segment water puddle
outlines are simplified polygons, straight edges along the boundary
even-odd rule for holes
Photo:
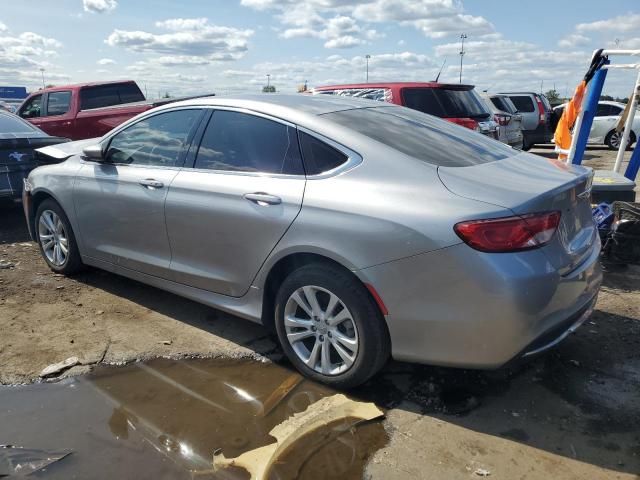
[[[276,439],[268,433],[275,427],[323,398],[335,395],[335,391],[304,379],[292,371],[277,365],[237,360],[158,360],[121,367],[100,367],[88,376],[69,379],[56,383],[0,388],[0,444],[14,445],[32,449],[73,451],[69,455],[30,475],[37,478],[232,479],[249,479],[248,471],[235,467],[212,471],[213,456],[222,454],[228,459],[273,443]],[[370,456],[388,441],[380,420],[365,421],[344,417],[304,436],[287,449],[270,471],[269,478],[360,479]]]

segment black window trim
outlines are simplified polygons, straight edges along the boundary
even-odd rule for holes
[[[203,121],[203,118],[206,114],[206,109],[199,105],[189,105],[169,108],[154,112],[121,125],[116,129],[108,133],[107,136],[103,137],[99,143],[103,156],[107,154],[110,144],[114,137],[127,128],[158,115],[183,110],[200,110],[200,116],[195,121],[182,148],[177,162],[175,166],[168,166],[135,164],[102,162],[109,165],[137,168],[153,169],[178,170],[185,166],[186,159],[195,135]],[[91,161],[82,156],[81,163],[95,164],[100,162]]]

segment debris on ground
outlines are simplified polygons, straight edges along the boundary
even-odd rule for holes
[[[251,480],[262,480],[267,478],[272,467],[284,453],[303,437],[339,420],[351,420],[353,426],[360,421],[376,419],[384,414],[373,403],[357,402],[352,400],[341,394],[337,394],[312,403],[305,411],[296,414],[274,427],[268,434],[276,438],[276,442],[244,453],[237,457],[228,459],[222,454],[214,455],[213,462],[213,472],[229,467],[243,467],[251,474]]]
[[[28,449],[11,445],[0,445],[0,477],[11,476],[24,476],[42,469],[55,462],[59,461],[72,453],[71,451],[67,450],[52,451],[48,450]]]
[[[162,344],[167,345],[172,345],[173,341],[172,343],[172,340],[166,340],[162,341]]]
[[[60,362],[52,364],[43,369],[39,376],[43,378],[54,375],[62,372],[80,363],[78,356],[74,356],[66,359]]]
[[[14,264],[11,262],[4,260],[0,260],[0,269],[8,269],[14,267]]]
[[[489,470],[481,468],[477,468],[474,473],[478,476],[486,477],[491,475],[491,473]]]

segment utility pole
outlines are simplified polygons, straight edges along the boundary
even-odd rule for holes
[[[366,83],[370,82],[369,81],[369,60],[371,57],[371,55],[367,54],[365,55],[366,63]]]
[[[267,90],[270,86],[270,76],[271,76],[270,74],[266,74],[267,80]]]
[[[459,53],[460,55],[460,65],[459,82],[461,85],[462,81],[462,80],[463,58],[465,54],[464,47],[464,41],[467,37],[468,36],[464,33],[460,35],[461,41],[461,49]]]
[[[45,86],[44,72],[45,70],[44,68],[40,68],[40,69],[42,76],[42,81],[43,89],[47,88]]]

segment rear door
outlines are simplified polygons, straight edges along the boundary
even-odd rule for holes
[[[539,116],[536,109],[536,105],[531,95],[527,94],[508,94],[509,97],[519,112],[522,116],[522,128],[525,130],[535,130],[539,123]]]
[[[172,182],[166,202],[166,222],[172,253],[171,269],[174,280],[180,283],[235,297],[244,295],[261,266],[300,211],[306,182],[295,127],[281,121],[254,114],[230,110],[216,110],[211,116],[198,149],[194,152],[194,168],[183,168]]]
[[[183,163],[187,145],[202,113],[202,109],[177,109],[148,116],[125,128],[111,137],[106,145],[105,162],[100,163],[85,161],[77,174],[74,189],[74,203],[85,254],[90,257],[151,275],[168,278],[171,255],[165,223],[164,205],[168,189]]]

